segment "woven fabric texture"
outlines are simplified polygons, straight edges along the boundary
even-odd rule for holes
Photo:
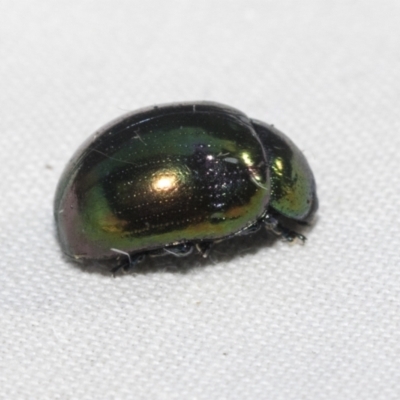
[[[205,0],[194,2],[181,0],[139,1],[17,0],[12,2],[0,1],[0,270],[0,399],[81,399],[314,400],[400,399],[400,180],[399,176],[400,130],[400,4],[398,0],[328,1]],[[305,246],[269,240],[254,247],[235,245],[235,254],[197,264],[196,258],[192,268],[174,268],[174,258],[149,272],[116,277],[87,272],[63,260],[54,233],[52,203],[57,180],[72,153],[96,128],[127,111],[154,104],[190,100],[211,100],[234,106],[251,117],[271,123],[290,136],[308,158],[317,179],[320,208],[315,226],[307,232],[308,240]]]

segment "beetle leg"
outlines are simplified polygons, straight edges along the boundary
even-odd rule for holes
[[[124,272],[128,272],[134,268],[137,264],[144,260],[145,256],[146,255],[144,253],[136,254],[136,255],[131,256],[127,257],[129,258],[128,262],[123,263],[115,267],[111,270],[112,275],[115,277],[116,273],[120,271],[121,270]]]
[[[169,246],[164,248],[164,251],[169,254],[171,254],[177,257],[184,257],[189,255],[193,252],[194,246],[193,244],[187,243],[186,244],[182,244],[174,246]]]
[[[306,241],[306,237],[303,235],[297,232],[287,228],[282,225],[277,219],[272,216],[268,214],[264,217],[263,221],[266,228],[266,229],[271,231],[276,235],[281,237],[286,240],[290,242],[294,241],[296,238],[301,240],[303,243]]]
[[[213,243],[211,242],[199,242],[201,243],[197,243],[196,246],[197,249],[201,254],[204,258],[207,258],[211,251]]]
[[[262,225],[261,223],[257,222],[256,223],[246,228],[245,228],[237,234],[240,236],[250,235],[259,231]]]

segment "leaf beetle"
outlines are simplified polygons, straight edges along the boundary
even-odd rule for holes
[[[78,149],[63,172],[56,191],[54,207],[57,235],[63,251],[68,257],[83,263],[96,263],[111,267],[114,272],[121,268],[127,271],[148,255],[172,254],[176,256],[186,256],[195,250],[206,257],[215,242],[254,232],[263,226],[290,241],[297,237],[304,240],[304,236],[285,227],[284,220],[306,224],[311,221],[318,207],[315,180],[306,158],[290,139],[271,125],[249,118],[237,109],[214,102],[189,102],[155,106],[132,112],[113,121],[96,132]]]

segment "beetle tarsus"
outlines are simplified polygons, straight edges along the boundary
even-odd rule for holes
[[[174,246],[165,247],[164,250],[167,253],[175,256],[176,257],[185,257],[189,255],[193,252],[194,247],[192,244],[188,243],[178,245]]]
[[[212,243],[210,242],[201,242],[196,244],[196,247],[199,253],[201,253],[201,254],[203,258],[207,258],[209,255],[211,251],[212,247]]]
[[[303,235],[297,232],[283,226],[277,219],[270,215],[268,215],[264,218],[264,222],[266,229],[272,231],[276,235],[282,238],[287,241],[292,242],[296,239],[299,239],[303,244],[307,238]]]
[[[132,256],[129,258],[129,262],[126,262],[115,267],[110,271],[114,278],[118,272],[122,271],[124,273],[130,272],[137,264],[144,260],[145,256],[145,254],[137,254],[139,255]]]
[[[290,242],[294,241],[295,239],[299,239],[303,244],[307,239],[305,236],[295,231],[282,227],[281,229],[282,229],[281,237]]]

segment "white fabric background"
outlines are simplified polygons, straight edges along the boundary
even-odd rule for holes
[[[366,399],[400,399],[400,236],[399,219],[400,83],[400,4],[398,0],[330,1],[309,0],[143,1],[16,0],[0,2],[0,332],[0,397],[6,399]],[[181,272],[161,269],[148,273],[114,278],[84,271],[63,260],[53,233],[52,202],[57,179],[72,153],[97,128],[123,112],[152,104],[196,99],[218,101],[241,109],[250,116],[272,123],[290,136],[305,153],[316,175],[321,206],[317,223],[309,233],[306,246],[275,242],[221,261]]]

